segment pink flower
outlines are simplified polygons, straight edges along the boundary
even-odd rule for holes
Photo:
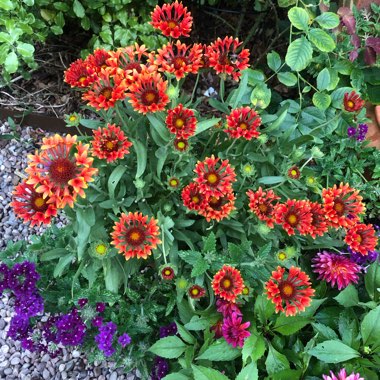
[[[352,373],[351,375],[347,376],[346,371],[343,367],[339,373],[337,377],[331,370],[330,372],[330,376],[326,375],[323,375],[323,379],[326,380],[364,380],[364,379],[359,373],[357,374]]]
[[[229,317],[233,312],[237,315],[241,316],[242,314],[239,308],[235,303],[227,301],[221,298],[218,298],[216,302],[217,311],[222,314],[224,318]]]
[[[351,283],[358,283],[358,274],[361,270],[361,267],[356,263],[352,261],[348,258],[340,255],[327,252],[323,251],[322,253],[318,253],[316,257],[311,260],[315,263],[311,266],[315,267],[313,271],[319,275],[318,280],[323,279],[333,287],[334,287],[336,283],[339,290],[346,287]]]
[[[236,348],[238,346],[243,348],[244,340],[251,335],[249,331],[245,330],[250,326],[250,322],[241,323],[242,321],[242,316],[235,313],[231,313],[231,315],[224,319],[222,328],[223,336],[227,342],[229,344]]]

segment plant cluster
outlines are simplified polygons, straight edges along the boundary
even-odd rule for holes
[[[207,45],[181,42],[191,32],[192,16],[184,5],[177,1],[154,8],[150,23],[170,40],[155,52],[138,43],[115,50],[97,49],[85,58],[74,61],[65,73],[65,81],[82,94],[82,99],[99,115],[98,119],[84,119],[78,113],[66,116],[70,129],[80,124],[94,130],[92,135],[44,137],[40,149],[30,156],[26,179],[16,187],[12,204],[17,215],[31,224],[49,224],[62,209],[70,221],[62,230],[53,226],[29,245],[20,242],[10,246],[0,255],[6,264],[27,260],[36,264],[40,276],[38,287],[46,309],[55,315],[54,330],[80,331],[79,337],[57,342],[63,345],[81,343],[92,361],[109,355],[127,370],[138,367],[145,379],[282,379],[377,379],[380,359],[379,299],[380,275],[378,253],[379,226],[369,219],[378,215],[379,174],[378,151],[367,146],[364,100],[369,97],[351,75],[353,67],[348,58],[335,53],[342,45],[333,31],[341,22],[334,12],[310,13],[311,3],[289,9],[290,41],[284,61],[275,50],[268,54],[269,75],[249,68],[250,53],[237,38],[225,36]],[[214,96],[197,96],[197,87],[203,71],[220,78],[220,86]],[[273,88],[274,79],[295,93],[294,100]],[[195,75],[193,91],[184,91],[183,83]],[[41,307],[26,324],[37,327]],[[97,303],[108,303],[105,311],[96,310]],[[23,339],[35,341],[29,331]]]

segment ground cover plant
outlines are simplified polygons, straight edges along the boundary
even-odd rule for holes
[[[144,379],[328,379],[377,379],[379,374],[380,328],[378,238],[379,182],[379,151],[368,146],[365,101],[371,97],[363,79],[358,81],[347,38],[338,38],[337,28],[343,28],[338,15],[314,4],[295,3],[289,10],[289,45],[284,57],[271,50],[265,71],[250,69],[250,52],[233,36],[223,36],[207,45],[188,42],[193,20],[186,7],[178,1],[152,9],[151,25],[169,41],[155,52],[138,43],[115,50],[97,49],[85,59],[77,59],[65,73],[65,81],[76,91],[81,91],[84,107],[93,109],[98,119],[84,119],[79,112],[67,116],[68,135],[46,137],[35,154],[30,155],[24,181],[15,188],[12,204],[17,215],[30,224],[51,224],[51,228],[28,244],[21,242],[10,244],[1,255],[1,289],[15,296],[15,312],[8,335],[30,350],[41,350],[57,354],[62,346],[80,345],[91,361],[109,357],[128,370],[138,367]],[[220,85],[213,93],[199,94],[196,89],[203,72],[220,77]],[[61,230],[54,226],[54,216],[63,210],[70,222]],[[93,130],[87,135],[75,135],[78,124]],[[275,88],[280,84],[295,94],[287,97]],[[184,92],[187,79],[195,76],[193,90]],[[378,18],[380,8],[373,4],[370,11]],[[44,312],[51,313],[47,321],[40,320]]]

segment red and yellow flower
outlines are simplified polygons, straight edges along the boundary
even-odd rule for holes
[[[328,231],[328,227],[327,220],[325,214],[325,212],[321,204],[320,204],[316,202],[309,202],[310,208],[310,212],[312,216],[311,227],[309,234],[315,239],[317,235],[322,236]]]
[[[377,245],[378,241],[375,230],[371,224],[367,225],[362,223],[358,223],[348,228],[345,239],[345,241],[353,251],[357,252],[365,256],[368,255],[368,251],[374,251]]]
[[[189,148],[189,144],[187,139],[181,138],[177,138],[173,141],[173,145],[176,150],[180,152],[184,152],[185,151]]]
[[[274,209],[274,217],[275,223],[282,225],[282,226],[289,235],[294,235],[296,228],[301,235],[306,235],[312,231],[311,222],[312,224],[312,215],[310,211],[311,206],[308,201],[302,200],[289,199],[283,204],[277,204]]]
[[[173,268],[169,266],[165,266],[161,271],[161,277],[165,280],[169,281],[175,278],[175,272]]]
[[[16,215],[24,220],[24,223],[29,222],[32,227],[36,225],[45,224],[45,225],[50,224],[51,218],[57,215],[57,208],[54,203],[49,203],[50,199],[49,197],[43,198],[41,194],[36,192],[33,186],[29,185],[25,180],[16,186],[13,192],[13,198],[11,204]]]
[[[300,169],[296,166],[291,166],[293,167],[289,168],[287,173],[288,177],[292,179],[296,179],[300,178],[301,172],[300,174]]]
[[[90,67],[97,73],[104,69],[108,67],[107,61],[110,57],[111,56],[111,52],[101,48],[96,48],[93,53],[87,56],[84,62]]]
[[[280,198],[271,190],[267,191],[263,191],[260,186],[259,189],[255,192],[248,190],[247,194],[249,198],[249,208],[260,220],[265,221],[268,227],[273,228],[274,226],[274,208]]]
[[[167,81],[163,80],[160,74],[156,73],[148,73],[144,71],[135,76],[135,80],[129,87],[129,101],[137,112],[145,114],[164,110],[165,106],[169,103],[169,98],[166,93],[167,87]]]
[[[181,1],[179,4],[177,0],[170,4],[163,4],[162,7],[157,5],[154,10],[151,14],[152,21],[150,22],[153,27],[160,30],[164,35],[169,37],[178,38],[181,36],[188,37],[191,30],[193,19],[189,11],[183,5]]]
[[[178,106],[173,109],[169,109],[166,121],[166,125],[170,132],[175,134],[176,138],[180,138],[187,139],[195,134],[196,126],[197,121],[193,111],[184,107],[183,104],[179,104]]]
[[[199,299],[205,296],[206,290],[202,287],[198,285],[194,285],[189,288],[188,293],[189,297],[193,299]]]
[[[113,73],[111,68],[107,67],[106,69],[102,69],[98,74],[97,80],[93,84],[90,90],[83,94],[82,98],[88,101],[88,104],[93,107],[98,111],[102,109],[107,110],[114,107],[117,101],[122,100],[126,98],[127,84],[124,75],[117,73]]]
[[[234,80],[238,81],[241,75],[240,71],[249,67],[249,49],[243,49],[238,54],[237,49],[242,44],[237,38],[229,37],[225,37],[222,41],[219,37],[215,42],[208,46],[205,54],[208,59],[209,68],[210,67],[214,68],[217,74],[226,74],[231,75]]]
[[[365,103],[355,91],[350,92],[352,93],[345,93],[343,102],[344,104],[344,109],[349,112],[356,112],[362,109]]]
[[[212,287],[214,291],[215,295],[218,295],[222,298],[230,302],[235,302],[237,298],[243,291],[244,285],[243,280],[241,276],[240,271],[233,267],[225,265],[214,276],[212,282]]]
[[[115,230],[111,233],[112,243],[127,260],[134,257],[146,259],[152,253],[152,249],[157,248],[157,244],[162,243],[158,237],[159,233],[158,221],[152,218],[148,221],[148,216],[144,216],[142,213],[136,212],[134,213],[130,212],[127,214],[122,213],[119,221],[115,223],[113,229]]]
[[[359,195],[359,191],[352,188],[347,184],[341,183],[339,187],[335,185],[332,188],[322,189],[323,206],[327,220],[331,226],[335,228],[344,227],[346,228],[353,225],[359,221],[359,214],[363,214],[365,211],[365,206],[362,202],[363,198]]]
[[[236,175],[234,169],[229,165],[229,161],[216,158],[212,155],[211,157],[206,157],[203,162],[198,162],[194,170],[197,175],[195,180],[199,185],[200,191],[207,196],[221,197],[232,191],[232,183],[236,181]]]
[[[260,135],[257,129],[261,124],[261,119],[258,115],[254,110],[247,106],[231,110],[231,114],[227,116],[227,124],[228,128],[224,130],[229,135],[234,138],[238,138],[242,137],[250,141],[253,137],[256,138]]]
[[[286,316],[293,316],[300,312],[304,311],[311,303],[311,298],[314,294],[315,290],[311,288],[311,284],[308,275],[300,270],[302,269],[293,266],[289,269],[289,273],[285,276],[285,268],[278,266],[276,270],[272,272],[272,277],[265,283],[265,287],[268,299],[274,303],[276,308],[276,313],[281,311],[285,313]]]
[[[76,144],[76,136],[72,136],[68,135],[64,137],[57,134],[52,137],[44,138],[41,150],[34,155],[29,155],[29,165],[26,171],[30,177],[25,183],[34,186],[37,193],[42,194],[43,199],[50,198],[48,203],[54,203],[57,208],[64,208],[67,204],[72,207],[78,195],[84,198],[85,194],[84,189],[88,188],[88,183],[94,181],[93,177],[97,174],[98,169],[92,167],[93,162],[93,158],[88,157],[89,144],[84,145],[80,142]]]
[[[191,210],[195,210],[197,211],[205,209],[207,206],[207,200],[206,196],[202,193],[201,194],[200,189],[197,183],[191,183],[185,187],[182,191],[182,194],[181,194],[183,202],[185,206],[186,207]]]
[[[175,43],[169,43],[164,45],[162,49],[158,49],[158,53],[155,57],[154,64],[158,66],[160,71],[166,72],[174,74],[177,80],[185,77],[189,73],[196,74],[201,66],[202,50],[202,44],[195,44],[191,46],[178,41]]]
[[[143,69],[142,64],[144,64],[147,59],[149,55],[147,48],[143,45],[140,45],[136,43],[135,44],[127,47],[119,48],[115,51],[109,52],[110,56],[107,61],[107,64],[111,67],[115,68],[119,68],[125,71],[126,75],[132,73],[134,69],[139,73],[141,73]]]
[[[229,216],[234,209],[235,211],[235,196],[231,191],[222,196],[207,196],[205,206],[206,207],[199,209],[199,214],[205,217],[208,222],[215,220],[219,221]]]
[[[78,59],[71,64],[64,74],[64,81],[72,87],[86,88],[90,86],[96,79],[95,73],[93,68],[89,67],[87,63],[81,59]]]
[[[109,162],[112,162],[118,159],[122,159],[126,154],[129,154],[129,149],[132,145],[132,144],[124,133],[121,128],[113,124],[107,124],[107,127],[98,129],[94,131],[94,138],[92,142],[92,151],[93,155],[101,159],[105,159]]]

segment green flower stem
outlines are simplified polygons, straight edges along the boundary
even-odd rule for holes
[[[200,74],[198,71],[196,79],[192,93],[190,101],[190,104],[192,104],[195,94],[198,84],[200,76]]]
[[[219,93],[222,103],[224,103],[225,87],[225,78],[223,74],[221,75],[220,76],[220,90],[219,88],[220,95]]]
[[[313,158],[313,156],[311,156],[300,168],[299,170],[302,171],[302,170]]]
[[[165,231],[161,226],[162,232],[163,230],[162,235],[162,242],[161,244],[162,246],[163,258],[166,266],[167,264],[167,260],[166,256],[164,236],[165,236]]]

